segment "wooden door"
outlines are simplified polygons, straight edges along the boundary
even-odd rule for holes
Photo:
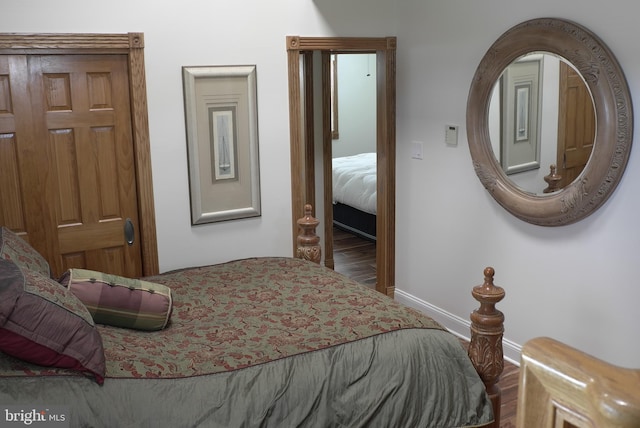
[[[595,114],[589,90],[578,73],[564,62],[560,60],[560,83],[558,129],[557,174],[563,177],[559,187],[565,187],[576,179],[582,171],[590,157],[595,137]]]
[[[137,231],[139,227],[131,120],[127,57],[123,55],[13,55],[2,58],[8,62],[8,78],[11,84],[0,87],[8,90],[7,98],[12,99],[15,128],[13,148],[3,151],[2,164],[11,164],[11,158],[4,158],[5,152],[15,157],[17,168],[1,172],[3,181],[20,182],[19,201],[9,207],[11,219],[4,216],[2,223],[25,231],[30,243],[48,259],[55,277],[71,267],[82,267],[132,277],[142,276],[140,240],[134,235],[131,244],[125,238],[125,226]],[[11,135],[10,129],[5,128],[2,135]]]

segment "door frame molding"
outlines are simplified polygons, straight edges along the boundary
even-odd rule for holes
[[[324,59],[323,76],[328,73],[326,59],[330,53],[376,53],[377,96],[376,131],[377,175],[386,179],[377,181],[376,254],[377,280],[376,289],[393,298],[395,287],[395,191],[396,133],[395,119],[396,115],[396,49],[397,41],[395,37],[372,38],[312,37],[288,36],[286,41],[288,60],[291,172],[293,250],[295,255],[297,228],[296,219],[304,216],[304,205],[315,201],[315,181],[313,140],[307,136],[312,135],[312,115],[307,94],[312,78],[309,64],[314,51],[320,51]],[[323,134],[323,171],[331,173],[326,161],[331,159],[331,131],[324,129]],[[330,106],[325,87],[323,99],[323,128],[327,128]],[[332,220],[331,206],[325,203],[324,218]],[[332,251],[332,242],[326,239],[327,234],[332,235],[325,230],[325,246],[329,245]],[[327,180],[325,176],[325,194]]]
[[[63,33],[6,33],[0,35],[0,55],[48,55],[77,54],[93,55],[108,54],[125,54],[128,58],[128,62],[132,131],[134,148],[135,168],[139,216],[139,236],[142,254],[143,276],[159,274],[156,226],[151,165],[144,57],[144,33],[101,34]]]

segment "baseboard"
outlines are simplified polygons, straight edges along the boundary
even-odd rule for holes
[[[396,287],[394,297],[398,302],[424,313],[439,323],[446,328],[453,334],[466,340],[470,340],[470,328],[471,322],[459,317],[416,297],[397,288]],[[520,358],[522,346],[503,337],[503,346],[504,358],[508,361],[518,366],[520,365]]]

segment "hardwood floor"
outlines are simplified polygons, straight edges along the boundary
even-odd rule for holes
[[[376,276],[376,257],[375,242],[364,239],[334,227],[334,250],[335,270],[365,285],[375,288]],[[505,360],[504,370],[498,383],[502,391],[501,414],[501,428],[516,428],[516,414],[519,371],[519,367]],[[469,343],[461,340],[464,347]]]
[[[509,362],[505,361],[505,367],[498,383],[502,391],[501,416],[501,428],[515,428],[516,424],[516,416],[518,392],[519,367]]]
[[[376,246],[375,242],[357,236],[350,233],[334,227],[333,229],[334,239],[334,255],[335,271],[355,280],[370,287],[375,288],[376,280]]]

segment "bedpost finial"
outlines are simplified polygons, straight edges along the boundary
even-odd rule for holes
[[[297,242],[296,257],[299,258],[309,260],[319,264],[321,260],[321,252],[320,239],[316,234],[316,228],[319,224],[319,220],[312,216],[312,205],[308,204],[305,204],[304,209],[304,216],[296,221],[300,230],[301,230],[297,237]]]
[[[490,282],[488,283],[493,284],[493,280],[495,273],[495,271],[493,267],[487,267],[484,269],[484,273],[485,283]]]
[[[505,297],[505,293],[502,287],[494,285],[494,279],[495,271],[493,267],[486,267],[484,270],[484,283],[473,288],[472,294],[476,300],[480,302],[480,303],[487,302],[497,303]]]

